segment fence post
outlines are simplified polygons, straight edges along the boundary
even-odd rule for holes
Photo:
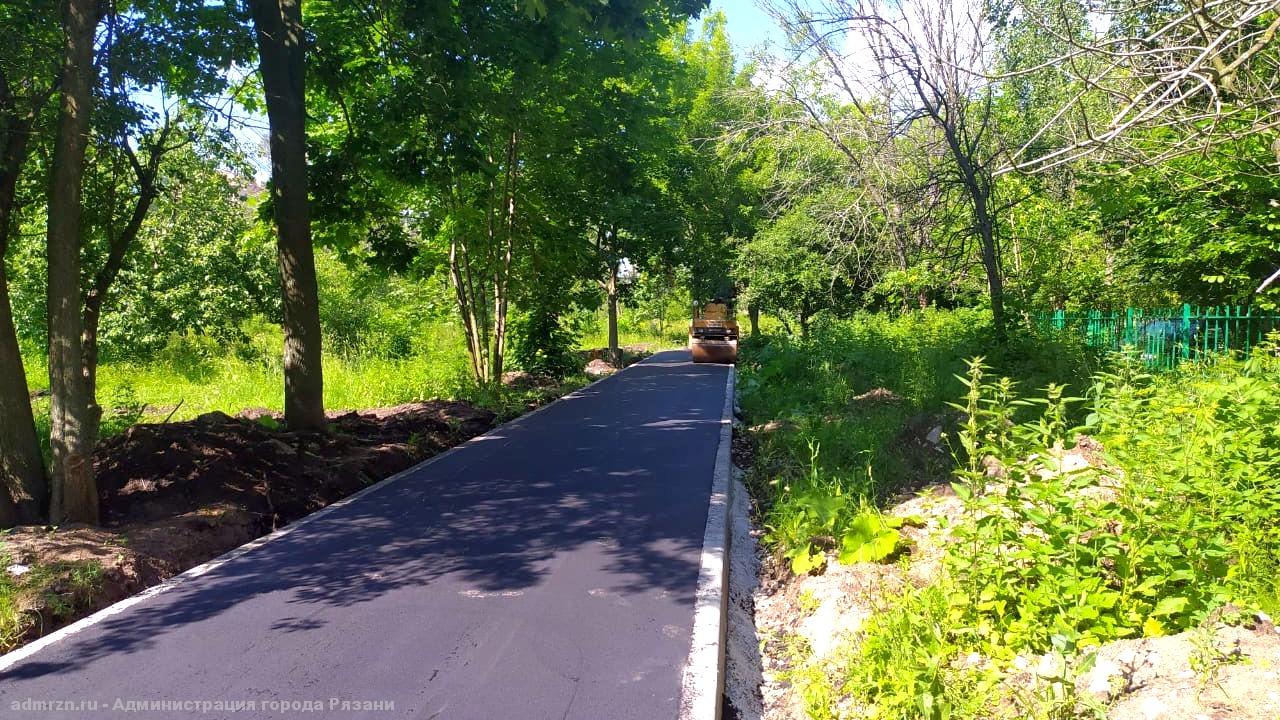
[[[1185,302],[1182,307],[1182,321],[1181,332],[1178,333],[1178,346],[1177,350],[1180,360],[1186,360],[1190,358],[1190,350],[1192,322],[1192,307]]]

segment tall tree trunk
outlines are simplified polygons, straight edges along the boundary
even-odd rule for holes
[[[460,239],[455,238],[450,242],[449,264],[451,281],[462,319],[473,376],[478,383],[483,383],[486,370],[485,341],[472,301],[472,295],[465,271],[466,255],[465,246]]]
[[[305,51],[300,0],[251,0],[270,130],[270,148],[272,167],[272,197],[277,233],[277,251],[281,277],[284,342],[285,421],[292,430],[321,430],[325,428],[321,336],[318,289],[309,221],[306,156],[305,101]]]
[[[6,256],[12,224],[12,213],[16,203],[17,180],[27,156],[28,138],[37,112],[49,96],[40,97],[25,117],[20,118],[4,77],[0,72],[0,99],[3,103],[5,133],[0,158],[0,528],[11,526],[18,522],[32,524],[42,519],[47,508],[47,480],[35,429],[33,412],[11,306],[7,276]]]
[[[618,321],[618,277],[617,262],[610,263],[609,273],[605,285],[605,289],[607,297],[608,315],[608,348],[609,362],[616,367],[621,367],[622,361],[619,344]]]
[[[748,315],[751,335],[755,336],[759,334],[759,320],[760,314],[759,309],[754,303],[748,305]]]
[[[517,162],[518,158],[519,132],[513,131],[509,137],[503,196],[505,220],[505,237],[502,242],[498,264],[495,270],[494,291],[493,351],[491,356],[490,381],[500,384],[504,369],[509,298],[508,292],[514,248],[514,223],[516,211],[515,194],[518,177]]]
[[[68,0],[64,6],[63,25],[65,45],[61,76],[61,104],[53,153],[48,206],[47,256],[48,264],[47,300],[48,308],[51,444],[53,462],[49,518],[54,522],[98,523],[98,501],[91,459],[96,423],[82,370],[80,266],[79,257],[82,226],[82,183],[89,129],[94,75],[93,45],[97,16],[97,0]]]
[[[990,215],[988,204],[989,193],[974,190],[973,195],[975,219],[981,242],[981,256],[987,278],[992,312],[992,318],[997,340],[1003,342],[1007,331],[1004,303],[1003,279],[1000,259],[995,239],[994,220]]]
[[[986,273],[994,327],[997,341],[1003,343],[1006,337],[1006,325],[1002,268],[995,232],[995,221],[989,206],[993,188],[993,179],[990,173],[976,162],[971,145],[963,141],[955,125],[940,119],[944,116],[938,110],[933,110],[933,115],[942,127],[950,151],[960,173],[960,179],[971,202],[973,225],[979,236],[981,259]]]
[[[19,522],[34,523],[42,512],[44,501],[43,461],[40,456],[30,399],[11,310],[3,249],[0,247],[0,482],[0,528],[11,527]]]
[[[609,325],[609,363],[616,368],[622,368],[622,351],[618,344],[618,229],[615,225],[606,231],[602,228],[596,236],[596,246],[603,252],[605,261],[609,264],[608,274],[604,278],[604,289],[605,305],[608,305]],[[609,242],[608,251],[603,250],[605,239]]]

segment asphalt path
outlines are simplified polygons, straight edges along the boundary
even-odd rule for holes
[[[683,350],[661,354],[463,446],[220,565],[83,628],[0,671],[0,718],[334,717],[476,719],[657,719],[677,717],[682,667],[689,653],[695,591],[725,396],[727,366],[692,364]]]

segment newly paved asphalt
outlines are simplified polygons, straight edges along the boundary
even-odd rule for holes
[[[689,651],[694,597],[726,385],[727,366],[692,365],[686,352],[666,352],[473,443],[209,572],[81,631],[0,672],[0,717],[337,717],[475,719],[666,719],[677,715],[682,666]],[[343,710],[343,701],[372,701],[364,710]]]

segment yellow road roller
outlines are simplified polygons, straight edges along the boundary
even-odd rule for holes
[[[739,329],[730,304],[716,300],[699,307],[695,306],[689,333],[689,346],[694,363],[735,363],[738,355]]]

